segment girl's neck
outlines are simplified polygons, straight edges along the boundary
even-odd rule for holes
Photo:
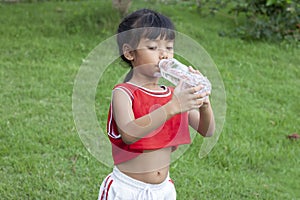
[[[158,81],[143,81],[137,80],[133,78],[128,81],[129,82],[135,85],[146,88],[150,90],[161,90],[163,89],[159,86],[161,85],[158,85]]]

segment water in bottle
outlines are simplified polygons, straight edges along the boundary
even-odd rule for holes
[[[209,80],[205,76],[196,73],[190,72],[187,66],[181,63],[177,60],[173,58],[171,59],[162,59],[159,63],[160,72],[161,76],[175,85],[177,85],[181,79],[182,81],[183,79],[183,88],[188,88],[196,86],[200,84],[204,87],[199,91],[196,93],[209,92],[211,91],[211,84]]]

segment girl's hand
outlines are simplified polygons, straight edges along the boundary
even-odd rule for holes
[[[192,66],[188,66],[189,71],[192,73],[198,74],[204,76],[202,74],[199,70],[195,70]],[[206,94],[207,98],[204,99],[203,103],[204,105],[209,103],[209,98],[210,92],[207,92]]]
[[[203,98],[208,95],[205,91],[205,93],[194,94],[198,91],[204,87],[201,85],[200,85],[186,89],[182,89],[183,81],[180,81],[178,85],[176,87],[171,101],[170,102],[172,105],[173,110],[174,114],[176,114],[188,111],[194,109],[199,109],[203,104],[206,100],[204,99]]]
[[[189,71],[193,73],[202,75],[200,71],[199,70],[195,70],[192,66],[188,66]]]

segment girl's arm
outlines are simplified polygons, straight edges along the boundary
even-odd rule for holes
[[[199,109],[199,105],[198,96],[193,93],[201,88],[200,87],[196,87],[181,91],[180,90],[182,83],[180,83],[175,89],[172,99],[167,103],[159,108],[139,118],[135,119],[131,105],[131,100],[128,96],[124,91],[118,89],[113,91],[112,100],[113,114],[123,141],[127,144],[131,144],[146,136],[148,134],[158,128],[162,125],[169,119],[173,116],[179,113],[188,111],[195,108]]]
[[[214,117],[210,102],[209,103],[209,99],[207,99],[199,109],[196,109],[189,111],[189,122],[190,126],[203,136],[205,137],[209,137],[212,136],[215,130],[215,124]]]
[[[198,109],[196,109],[189,111],[189,122],[190,126],[203,136],[208,137],[212,136],[215,130],[215,124],[213,112],[209,99],[208,97],[205,101],[204,99],[202,106]],[[192,73],[201,74],[199,71],[194,69],[190,66],[189,65],[189,69]],[[210,94],[199,94],[200,98]]]

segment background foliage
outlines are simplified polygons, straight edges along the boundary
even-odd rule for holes
[[[190,5],[199,11],[199,13],[206,13],[208,8],[210,13],[216,15],[219,11],[223,10],[227,11],[230,16],[228,18],[235,17],[236,27],[231,31],[225,34],[224,30],[220,30],[220,34],[224,36],[228,35],[245,39],[251,39],[260,40],[264,39],[274,41],[287,40],[291,42],[299,42],[300,38],[300,0],[239,0],[235,1],[229,0],[174,0],[143,0],[146,2],[157,4],[166,4],[170,5],[175,4],[179,4]],[[118,8],[121,15],[125,15],[132,2],[131,0],[124,0],[118,1],[112,0],[113,5]],[[41,2],[50,1],[50,0],[2,0],[5,2]],[[79,0],[51,0],[56,2],[78,1]]]
[[[279,41],[285,39],[294,42],[300,42],[300,0],[239,0],[235,1],[225,0],[205,0],[203,1],[198,1],[198,9],[202,10],[205,7],[209,7],[211,13],[215,14],[216,12],[226,8],[230,14],[234,14],[235,18],[236,18],[237,28],[233,31],[234,35],[238,36],[245,39],[265,39],[275,41]],[[239,16],[243,14],[243,17]]]

